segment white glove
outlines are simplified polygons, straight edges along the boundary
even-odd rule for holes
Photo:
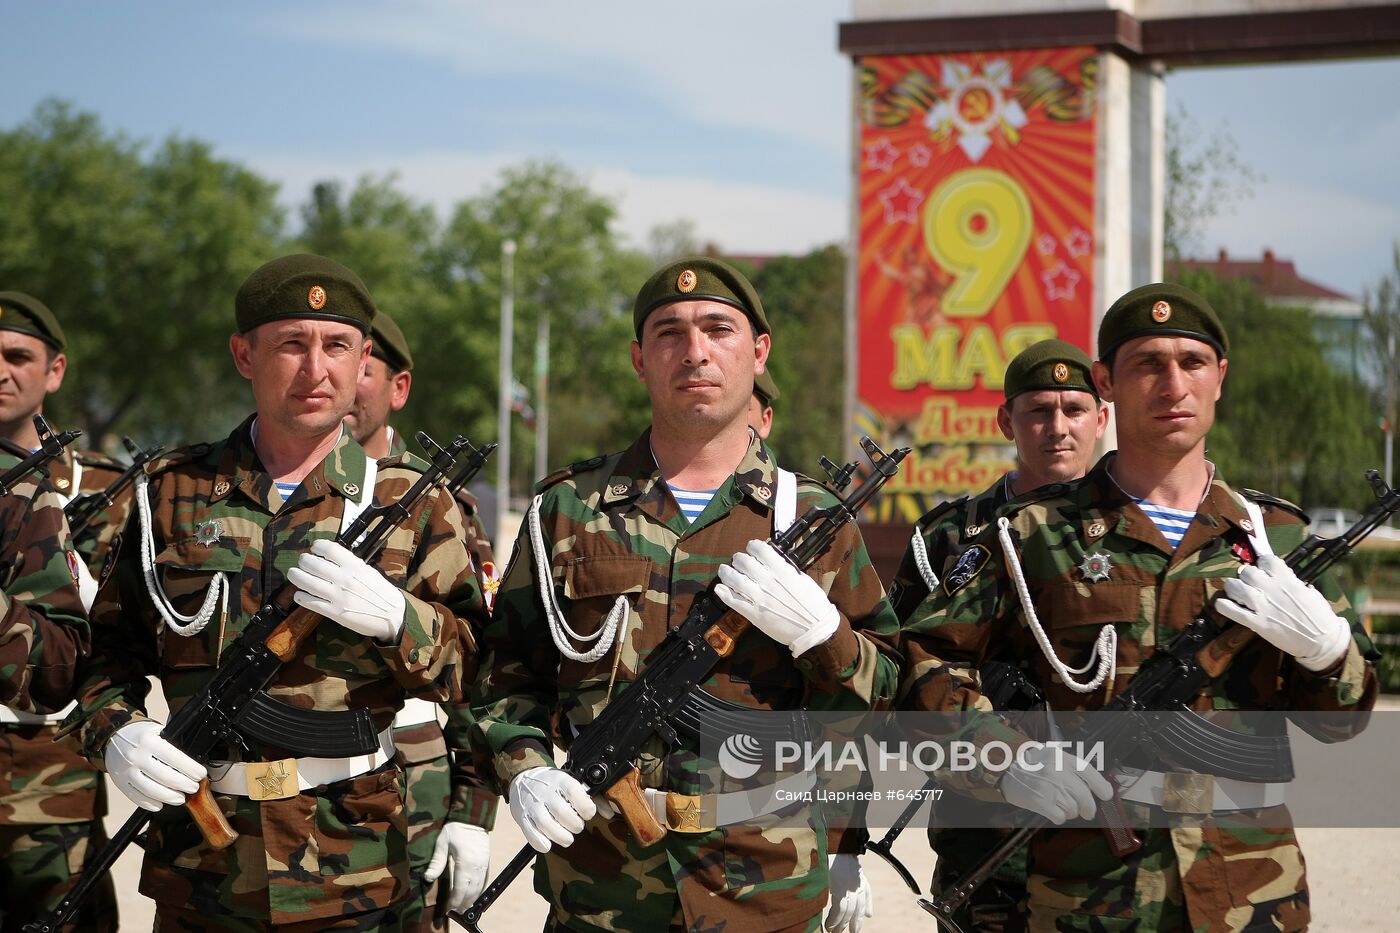
[[[1000,781],[1000,791],[1005,800],[1012,805],[1038,813],[1058,826],[1073,816],[1091,820],[1098,807],[1095,799],[1107,801],[1113,797],[1112,785],[1100,773],[1061,747],[1053,748],[1043,745],[1033,745],[1018,755]],[[1030,767],[1022,767],[1022,757]]]
[[[373,567],[333,540],[323,539],[314,542],[310,550],[299,557],[297,565],[288,572],[287,581],[298,589],[293,598],[298,605],[334,621],[351,630],[386,644],[396,642],[404,623],[405,601],[404,593]]]
[[[830,907],[824,922],[824,929],[830,933],[841,933],[846,930],[857,933],[862,929],[863,919],[873,917],[873,894],[869,881],[865,878],[857,856],[850,854],[834,854],[830,860]]]
[[[1225,581],[1225,597],[1215,603],[1222,615],[1249,628],[1284,652],[1297,658],[1300,665],[1311,671],[1321,671],[1331,666],[1346,654],[1351,640],[1351,629],[1346,620],[1335,613],[1325,597],[1313,587],[1301,581],[1283,560],[1274,555],[1261,555],[1257,566],[1243,566],[1238,578]]]
[[[165,805],[177,806],[184,804],[187,797],[198,790],[199,782],[207,776],[207,769],[159,735],[162,724],[149,720],[139,720],[124,726],[111,735],[105,750],[104,759],[108,773],[116,787],[135,804],[152,812],[157,812]]]
[[[509,787],[509,810],[530,844],[537,852],[546,853],[554,844],[563,848],[572,844],[575,836],[583,831],[585,822],[596,815],[596,806],[585,785],[561,769],[541,766],[523,771],[514,778]]]
[[[457,912],[466,909],[477,899],[485,888],[489,866],[490,848],[489,835],[483,827],[457,822],[446,822],[438,835],[433,853],[424,875],[425,883],[431,885],[437,881],[450,861],[452,866],[451,888],[448,900],[448,911]]]
[[[714,592],[729,608],[739,613],[772,639],[788,647],[794,658],[830,639],[840,622],[839,612],[814,579],[800,571],[765,541],[755,539],[749,542],[746,551],[735,553],[731,564],[719,568],[720,583]]]

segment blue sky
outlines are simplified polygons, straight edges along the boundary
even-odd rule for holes
[[[0,3],[0,35],[7,36],[0,126],[14,126],[50,95],[99,113],[108,127],[151,141],[175,132],[208,140],[222,153],[282,182],[285,202],[298,204],[316,179],[398,171],[403,189],[442,208],[482,190],[502,167],[533,157],[558,158],[619,202],[621,233],[638,245],[655,223],[686,218],[725,249],[736,252],[796,251],[847,236],[850,65],[836,50],[836,23],[849,17],[849,0],[712,0],[701,6],[625,0],[587,4],[558,0],[488,4],[438,0],[212,4],[48,1]],[[1389,268],[1391,241],[1400,236],[1400,176],[1393,170],[1400,137],[1400,60],[1181,71],[1168,77],[1168,99],[1182,103],[1203,130],[1228,125],[1244,158],[1264,176],[1253,197],[1216,221],[1201,242],[1208,253],[1223,244],[1234,256],[1257,256],[1265,246],[1297,261],[1303,274],[1355,294]]]

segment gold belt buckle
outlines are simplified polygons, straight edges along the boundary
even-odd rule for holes
[[[684,833],[707,833],[715,830],[712,798],[707,795],[687,795],[667,791],[666,806],[666,821],[668,830]]]
[[[1209,815],[1213,809],[1213,775],[1184,772],[1168,772],[1164,775],[1162,808],[1168,812],[1204,816]]]
[[[255,801],[277,800],[295,797],[300,793],[296,758],[286,758],[273,761],[247,763],[248,798]]]

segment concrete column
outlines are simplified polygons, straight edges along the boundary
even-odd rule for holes
[[[1101,53],[1098,92],[1098,122],[1093,334],[1096,341],[1097,329],[1108,306],[1119,296],[1134,287],[1161,279],[1163,266],[1163,216],[1165,169],[1163,146],[1165,90],[1161,69],[1154,64],[1133,64],[1114,53]],[[1116,427],[1112,419],[1099,445],[1099,454],[1116,447]],[[1098,346],[1088,348],[1097,359]]]

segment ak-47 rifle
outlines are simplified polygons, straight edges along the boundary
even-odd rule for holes
[[[66,431],[55,435],[44,416],[35,414],[33,421],[40,440],[40,448],[24,457],[14,466],[0,475],[0,495],[9,495],[15,485],[24,479],[31,473],[42,468],[62,454],[64,449],[78,439],[81,435],[81,431]]]
[[[1222,674],[1237,654],[1256,637],[1253,630],[1219,617],[1212,604],[1164,648],[1145,660],[1121,693],[1103,707],[1104,712],[1126,715],[1097,717],[1098,725],[1080,739],[1086,743],[1102,742],[1110,771],[1121,756],[1143,742],[1141,735],[1128,735],[1140,722],[1130,714],[1163,711],[1178,714],[1174,724],[1148,731],[1146,736],[1156,747],[1186,749],[1199,742],[1220,748],[1219,761],[1238,761],[1254,750],[1243,736],[1236,736],[1201,719],[1189,720],[1190,702],[1210,683]],[[1359,543],[1400,509],[1400,491],[1388,487],[1376,470],[1369,470],[1366,475],[1377,500],[1357,522],[1340,535],[1329,539],[1313,533],[1287,555],[1285,562],[1304,583],[1311,583],[1351,553]],[[980,886],[1036,832],[1048,826],[1048,821],[1038,817],[1012,833],[952,887],[933,898],[920,899],[919,904],[937,919],[940,927],[962,933],[951,917]],[[1263,769],[1269,764],[1267,750],[1261,746],[1256,757]]]
[[[1019,669],[1003,662],[991,661],[983,664],[979,669],[983,696],[987,698],[996,710],[1028,711],[1045,703],[1042,693]],[[919,811],[929,802],[931,813],[937,809],[933,792],[938,786],[937,778],[930,777],[891,824],[885,835],[878,840],[869,840],[864,843],[861,854],[868,852],[874,853],[888,863],[915,895],[922,895],[920,887],[907,868],[893,853],[893,845]]]
[[[246,718],[279,703],[264,694],[283,664],[295,658],[300,647],[313,633],[323,617],[294,603],[295,587],[286,584],[255,614],[225,654],[225,659],[206,686],[171,718],[160,735],[201,764],[207,764],[218,747],[227,742],[242,744]],[[440,483],[452,494],[479,471],[496,444],[475,448],[461,436],[443,449],[421,431],[416,438],[432,457],[428,468],[397,502],[369,507],[335,539],[365,561],[374,561],[395,529],[410,518],[418,503]],[[54,933],[69,923],[84,899],[146,825],[153,814],[139,807],[85,868],[79,882],[50,915],[24,926],[25,933]],[[217,850],[230,846],[238,837],[216,804],[207,776],[185,804],[208,843]]]
[[[590,793],[601,793],[618,809],[635,838],[645,847],[657,843],[668,831],[654,816],[643,792],[633,760],[654,735],[673,745],[678,739],[675,723],[691,693],[730,652],[750,624],[744,617],[731,611],[714,593],[714,581],[695,600],[685,620],[651,653],[648,665],[573,742],[563,769],[588,787]],[[832,507],[813,508],[771,539],[771,544],[798,568],[804,571],[829,548],[841,530],[897,471],[899,462],[910,452],[906,447],[887,455],[867,436],[860,441],[874,469],[855,491]],[[448,915],[473,933],[480,933],[481,917],[536,855],[534,849],[524,846],[468,909]],[[839,470],[824,457],[821,462],[838,486],[855,473],[855,462]]]
[[[161,454],[165,448],[160,445],[143,450],[129,437],[123,436],[122,441],[132,459],[132,463],[103,490],[74,496],[64,508],[72,540],[76,542],[86,534],[95,518],[105,509],[111,506],[117,497],[132,483],[147,463]]]

